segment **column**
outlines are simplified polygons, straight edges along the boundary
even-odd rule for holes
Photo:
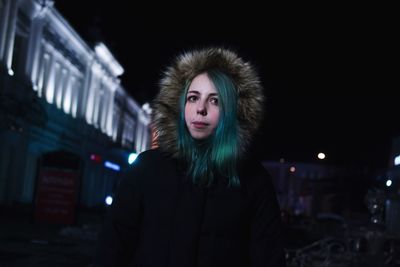
[[[7,33],[8,25],[10,17],[9,14],[10,12],[11,0],[5,0],[5,6],[4,4],[3,9],[0,19],[1,17],[0,26],[0,60],[1,62],[4,57],[4,52],[7,40]]]
[[[109,102],[107,116],[106,129],[107,127],[107,134],[110,136],[112,136],[113,130],[113,117],[114,101],[114,97],[116,89],[116,85],[115,87],[111,89],[109,97]]]
[[[99,69],[99,65],[95,62],[91,68],[91,76],[89,84],[87,88],[88,88],[88,97],[86,103],[86,110],[85,110],[87,123],[93,125],[94,120],[93,119],[94,108],[96,96],[96,87],[99,81],[98,80],[100,70]]]
[[[84,74],[83,72],[84,78],[83,85],[77,95],[78,96],[76,100],[79,101],[77,107],[77,117],[83,118],[87,117],[86,116],[87,103],[90,90],[92,75],[93,57],[90,58],[89,57],[86,66]]]
[[[69,64],[68,67],[64,85],[63,84],[64,87],[62,101],[63,108],[64,112],[68,114],[72,114],[72,93],[71,82],[72,78],[71,71],[71,67]]]
[[[40,46],[42,37],[43,29],[44,24],[40,17],[35,17],[32,21],[30,33],[28,42],[27,61],[25,72],[27,78],[28,76],[34,88],[38,87],[37,81],[38,81],[39,70],[40,54]]]
[[[109,84],[104,89],[103,95],[103,99],[102,103],[103,103],[101,115],[101,128],[103,133],[107,133],[107,123],[109,107],[110,100],[109,102],[110,97],[110,93]]]
[[[11,18],[9,22],[10,23],[8,28],[7,35],[6,39],[7,39],[5,48],[4,53],[4,57],[7,69],[12,72],[11,65],[12,67],[12,61],[14,45],[15,33],[17,17],[18,5],[19,0],[13,0],[12,2],[11,0],[10,12]]]
[[[48,72],[44,73],[44,77],[45,81],[43,85],[43,90],[42,94],[45,99],[46,99],[48,103],[53,103],[54,91],[54,85],[55,65],[55,57],[53,48],[52,47],[50,52],[49,50],[50,58]]]
[[[142,152],[143,128],[142,114],[143,110],[140,110],[139,112],[138,119],[135,144],[136,152],[138,153]]]
[[[146,123],[144,126],[143,134],[142,143],[142,151],[145,151],[147,149],[148,139],[148,128]]]

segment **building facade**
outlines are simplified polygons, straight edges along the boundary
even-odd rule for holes
[[[132,152],[139,153],[150,148],[151,131],[149,126],[151,110],[147,104],[141,106],[127,94],[120,82],[119,76],[123,74],[124,70],[104,44],[98,43],[92,48],[86,43],[55,8],[52,1],[38,0],[0,0],[0,205],[10,205],[14,203],[34,203],[38,192],[42,187],[39,177],[51,169],[63,169],[77,173],[74,185],[76,205],[91,207],[102,204],[106,195],[111,194],[122,173],[128,166],[127,156]],[[77,165],[64,164],[71,155],[76,159]]]
[[[366,210],[364,198],[371,180],[372,179],[369,170],[360,166],[340,166],[320,163],[287,162],[283,160],[281,161],[264,161],[263,164],[271,176],[275,187],[281,209],[295,215],[302,215],[313,216],[325,213],[334,213],[342,215],[345,213]]]

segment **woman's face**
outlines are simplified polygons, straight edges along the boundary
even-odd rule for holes
[[[220,111],[219,112],[218,94],[213,83],[208,77],[206,72],[195,77],[191,83],[186,96],[185,113],[185,119],[186,125],[192,137],[198,140],[204,139],[210,136],[218,126]]]

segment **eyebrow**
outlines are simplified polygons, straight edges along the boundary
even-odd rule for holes
[[[187,92],[189,93],[187,94],[191,93],[200,95],[200,92],[195,90],[191,90]],[[209,96],[218,96],[218,94],[216,93],[213,93],[209,94]]]

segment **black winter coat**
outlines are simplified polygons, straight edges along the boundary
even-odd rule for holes
[[[121,182],[99,240],[94,266],[177,267],[270,267],[285,266],[284,251],[282,243],[280,214],[274,190],[269,177],[261,164],[246,162],[239,171],[241,188],[228,187],[221,177],[218,183],[207,188],[194,185],[191,180],[185,177],[184,167],[176,160],[163,153],[158,149],[142,152],[127,175]]]

